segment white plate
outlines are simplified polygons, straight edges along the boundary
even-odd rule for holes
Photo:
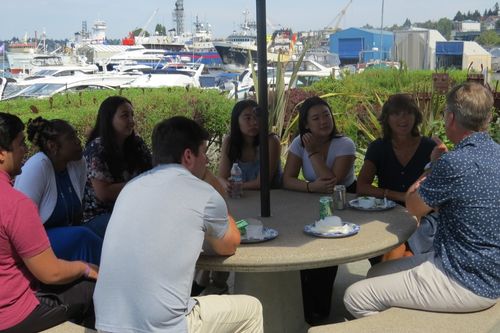
[[[364,208],[359,205],[358,198],[357,198],[350,201],[349,202],[349,206],[353,208],[358,210],[369,211],[381,211],[391,209],[395,207],[397,203],[391,200],[387,199],[387,205],[384,204],[384,200],[382,199],[375,199],[375,205],[372,207],[368,208]]]
[[[304,228],[304,232],[307,234],[312,235],[317,237],[334,238],[339,238],[346,237],[357,234],[360,230],[360,226],[356,224],[348,222],[343,222],[344,225],[348,225],[350,227],[350,231],[346,233],[336,232],[319,232],[315,230],[315,223],[305,225]]]
[[[263,234],[264,238],[262,239],[252,239],[254,238],[248,239],[247,240],[246,235],[242,235],[241,238],[241,244],[258,243],[268,241],[273,239],[277,237],[279,235],[278,234],[277,230],[271,228],[265,227],[263,227]]]

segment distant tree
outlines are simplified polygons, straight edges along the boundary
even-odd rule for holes
[[[132,31],[132,32],[134,36],[138,36],[143,30],[142,28],[136,28],[136,29]],[[149,37],[150,35],[148,31],[144,31],[144,35],[145,37]]]
[[[477,10],[476,9],[472,15],[472,20],[478,21],[480,20],[481,16],[480,12]]]
[[[487,15],[484,15],[489,17],[490,16],[494,16],[494,13],[492,9],[490,9],[487,11]]]
[[[155,33],[159,35],[163,35],[162,36],[166,35],[166,27],[160,24],[157,24],[155,28]]]
[[[415,24],[418,28],[419,27],[427,29],[437,29],[437,23],[429,20],[428,21],[421,23],[417,23]]]
[[[499,37],[495,30],[488,30],[483,32],[477,37],[475,41],[480,44],[487,47],[495,46],[500,44],[500,35]]]
[[[496,17],[497,16],[499,15],[500,7],[497,1],[494,6],[493,13]]]
[[[390,27],[385,27],[385,30],[390,31],[394,31],[401,30],[406,27],[399,26],[396,24],[394,24]]]
[[[459,22],[464,20],[464,15],[460,12],[462,11],[458,11],[453,19],[453,21],[457,21]]]
[[[497,20],[495,23],[495,29],[500,29],[500,20]]]
[[[448,40],[451,38],[451,32],[453,29],[453,23],[450,19],[446,18],[441,18],[437,23],[436,29]]]
[[[402,27],[406,28],[410,28],[412,24],[410,20],[409,20],[407,17],[405,21],[402,26]]]
[[[484,18],[485,17],[488,16],[488,11],[486,8],[483,13]]]
[[[369,24],[365,24],[365,25],[361,27],[364,29],[374,29],[374,27],[373,26]]]

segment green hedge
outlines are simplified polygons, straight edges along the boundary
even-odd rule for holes
[[[176,88],[163,88],[161,89],[127,89],[112,91],[92,91],[73,94],[57,95],[49,99],[17,99],[0,102],[0,111],[8,112],[19,115],[24,122],[39,115],[49,119],[58,118],[68,120],[77,130],[83,142],[87,132],[94,124],[99,105],[107,97],[113,95],[122,95],[130,99],[134,105],[137,131],[149,145],[152,130],[155,124],[164,119],[176,115],[183,115],[198,121],[208,130],[212,137],[212,141],[219,141],[229,130],[230,115],[234,102],[214,90],[208,90]],[[389,95],[400,92],[413,93],[430,93],[432,89],[432,71],[382,70],[369,70],[359,74],[345,76],[342,80],[324,79],[303,91],[296,91],[294,96],[304,98],[310,94],[320,95],[334,94],[327,99],[334,112],[337,125],[341,131],[357,143],[359,157],[356,164],[362,163],[362,158],[367,145],[373,138],[378,136],[376,118],[383,103]],[[424,112],[424,134],[437,134],[445,139],[443,123],[440,115],[444,106],[444,96],[433,95],[432,102],[421,106]],[[496,110],[491,126],[491,133],[496,141],[500,143],[500,119]],[[449,75],[455,84],[466,80],[466,71],[450,71]],[[212,169],[217,163],[219,145],[213,145],[211,150],[215,158],[210,161]],[[299,101],[292,98],[290,102],[294,105]]]
[[[18,115],[25,123],[31,118],[39,116],[49,119],[61,118],[69,121],[77,130],[83,141],[87,133],[94,125],[99,105],[106,97],[114,95],[121,95],[129,99],[134,106],[137,133],[143,137],[148,144],[155,124],[164,119],[176,115],[182,115],[200,121],[209,132],[214,140],[219,140],[228,130],[230,115],[234,102],[221,95],[216,90],[208,90],[176,88],[162,88],[160,89],[125,89],[113,91],[89,91],[72,94],[56,95],[49,99],[17,99],[0,102],[0,111]]]

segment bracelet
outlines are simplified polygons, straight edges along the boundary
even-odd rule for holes
[[[308,157],[311,158],[311,156],[312,156],[319,153],[319,151],[314,151],[316,152],[312,152],[308,154]]]
[[[87,262],[86,264],[86,266],[83,276],[86,278],[88,278],[90,274],[90,266]]]
[[[311,182],[306,182],[306,189],[308,193],[311,193],[309,186],[309,183]]]

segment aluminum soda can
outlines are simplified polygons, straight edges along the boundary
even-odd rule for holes
[[[323,196],[319,198],[320,208],[319,213],[320,219],[324,219],[327,216],[332,216],[333,214],[333,207],[332,209],[333,202],[332,197],[328,196]]]
[[[346,205],[347,205],[346,198],[346,187],[343,185],[334,185],[333,201],[335,209],[341,210],[345,209]]]

